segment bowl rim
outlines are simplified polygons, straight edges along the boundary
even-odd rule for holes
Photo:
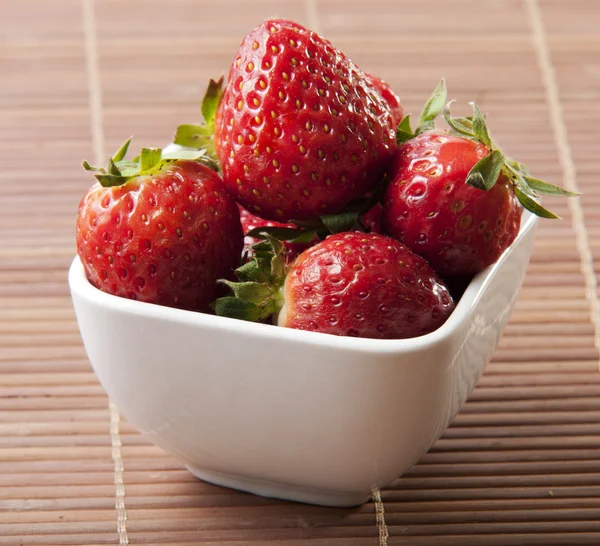
[[[78,296],[90,302],[117,312],[163,320],[195,326],[229,331],[232,335],[245,334],[263,338],[267,341],[274,338],[281,340],[328,348],[365,352],[373,354],[390,353],[414,353],[449,340],[469,318],[491,280],[511,255],[519,242],[533,229],[538,218],[524,210],[520,231],[515,240],[496,262],[475,276],[467,287],[460,300],[446,322],[433,332],[415,338],[399,339],[384,339],[360,338],[327,334],[280,327],[271,324],[247,322],[242,320],[168,307],[129,299],[106,293],[95,287],[88,281],[79,257],[75,256],[69,269],[68,280],[72,296]]]

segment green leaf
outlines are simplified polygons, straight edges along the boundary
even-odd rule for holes
[[[195,161],[201,163],[218,172],[220,167],[219,163],[213,158],[208,156],[206,149],[191,150],[183,149],[181,150],[176,150],[162,154],[162,158],[164,161],[187,160]]]
[[[113,159],[114,158],[109,158],[109,166],[108,173],[111,174],[119,176],[123,174],[115,163]]]
[[[197,160],[207,155],[205,149],[195,150],[183,150],[176,150],[169,152],[163,153],[162,156],[163,159],[188,160]]]
[[[91,166],[88,162],[84,160],[82,163],[83,168],[88,171],[96,171],[105,172],[104,169]]]
[[[210,79],[205,95],[202,102],[202,113],[207,126],[212,127],[215,115],[223,94],[223,77],[222,75],[218,81]]]
[[[514,191],[517,198],[522,205],[525,209],[540,217],[551,219],[559,219],[560,217],[545,208],[536,201],[521,190],[518,185],[513,187]]]
[[[261,239],[265,239],[265,234],[268,234],[282,241],[291,241],[301,236],[305,233],[305,230],[292,228],[278,227],[260,227],[250,230],[245,236]]]
[[[518,186],[521,191],[522,192],[534,198],[538,197],[537,192],[527,184],[520,169],[514,167],[515,162],[511,160],[505,162],[505,164],[503,167],[503,172],[511,181],[514,185]]]
[[[206,156],[206,150],[178,150],[164,154],[160,148],[142,148],[141,153],[130,161],[124,159],[131,141],[131,137],[126,142],[108,162],[108,169],[92,167],[86,160],[82,164],[85,170],[97,172],[96,177],[104,187],[108,187],[121,185],[140,174],[148,174],[161,168],[166,164],[175,160],[183,160],[198,161],[218,171],[218,164],[212,159]]]
[[[413,134],[410,123],[410,114],[409,114],[405,116],[404,116],[398,126],[398,129],[404,132],[408,133]]]
[[[297,226],[298,228],[306,230],[318,230],[325,229],[324,225],[320,218],[308,220],[295,220],[293,219],[288,222]]]
[[[272,250],[271,267],[271,274],[274,282],[283,283],[286,273],[286,264],[283,255],[284,247],[283,242],[267,233],[264,234],[265,240],[264,242],[270,246]]]
[[[251,260],[243,264],[235,270],[235,274],[238,279],[242,282],[266,282],[268,279],[268,273],[266,276],[261,273],[261,269],[259,265],[256,260],[252,259]]]
[[[324,215],[320,217],[326,228],[333,234],[348,231],[356,224],[359,216],[359,211],[349,211],[330,215]]]
[[[212,138],[212,132],[206,125],[192,124],[184,124],[177,127],[174,139],[174,143],[188,148],[199,148],[203,147],[204,142]]]
[[[178,126],[173,140],[174,143],[187,148],[204,149],[207,156],[215,160],[217,159],[214,147],[213,128],[206,125],[196,124],[183,124]]]
[[[417,134],[426,130],[434,127],[434,121],[443,109],[447,99],[447,90],[445,81],[443,77],[434,90],[432,94],[426,102],[420,115],[419,126],[417,130]]]
[[[525,194],[534,199],[539,198],[539,194],[532,189],[525,181],[520,175],[511,179],[513,184],[517,186],[521,192]]]
[[[458,134],[472,138],[474,137],[472,126],[472,122],[466,118],[453,118],[451,113],[450,106],[454,101],[451,101],[443,107],[443,115],[448,125]],[[467,123],[468,120],[471,123]]]
[[[121,160],[117,165],[121,175],[126,176],[131,176],[139,172],[139,162],[133,161]]]
[[[473,130],[473,120],[468,117],[453,117],[452,120],[454,124],[459,126],[463,131],[470,134],[470,135],[474,135]]]
[[[267,235],[264,231],[261,239],[252,245],[252,250],[255,257],[262,258],[268,258],[269,262],[273,253],[273,248],[269,241],[266,240]]]
[[[217,315],[226,317],[255,322],[261,319],[261,309],[253,303],[241,301],[234,297],[219,297],[215,302],[215,311]]]
[[[226,280],[221,280],[220,282],[227,285],[233,292],[235,297],[241,301],[246,302],[250,302],[260,306],[264,301],[271,296],[272,290],[264,284],[253,282],[233,282]]]
[[[140,171],[146,171],[151,169],[159,164],[162,158],[162,153],[161,149],[157,148],[142,148],[140,156]]]
[[[273,236],[268,233],[264,233],[264,237],[265,243],[269,245],[275,255],[283,253],[284,246],[282,242],[277,238]]]
[[[524,164],[512,159],[507,158],[507,165],[517,172],[518,170],[522,176],[530,174],[527,168]]]
[[[466,182],[472,186],[485,191],[491,189],[497,181],[501,171],[511,182],[516,196],[524,208],[537,215],[546,218],[559,218],[557,215],[543,207],[535,198],[540,194],[567,196],[571,197],[579,194],[545,182],[529,175],[525,165],[512,159],[505,158],[499,150],[495,149],[486,122],[485,117],[474,102],[470,102],[474,112],[473,117],[453,118],[450,111],[451,101],[443,109],[444,118],[454,133],[477,141],[492,149],[491,153],[480,161],[472,168],[467,177]]]
[[[400,145],[414,138],[414,134],[406,133],[407,132],[402,132],[398,129],[396,132],[396,145]]]
[[[95,175],[97,179],[103,187],[113,187],[120,186],[127,182],[130,178],[126,176],[119,176],[111,174],[99,174]]]
[[[410,123],[410,114],[405,116],[404,116],[396,130],[396,140],[397,144],[401,144],[411,139],[415,136],[411,128]]]
[[[280,310],[284,303],[281,291],[287,273],[287,269],[283,253],[284,243],[267,233],[261,232],[264,239],[253,245],[250,261],[240,266],[234,273],[240,282],[232,282],[221,278],[220,282],[227,285],[233,292],[233,297],[221,298],[214,303],[218,314],[248,320],[259,321],[267,318]]]
[[[532,189],[542,194],[559,196],[563,196],[576,197],[582,195],[579,193],[570,191],[555,185],[547,183],[539,179],[526,175],[524,175],[523,178],[528,186]]]
[[[470,185],[480,190],[487,191],[484,178],[479,172],[470,172],[467,177],[466,182]]]
[[[496,184],[502,168],[505,162],[504,155],[498,150],[494,150],[475,164],[467,176],[466,183],[481,190],[488,191]]]
[[[261,275],[266,275],[267,279],[265,282],[270,285],[274,285],[283,283],[286,271],[286,266],[283,253],[284,247],[283,242],[263,230],[259,235],[263,237],[259,242],[252,245],[253,260],[257,263],[260,269]]]
[[[127,153],[128,149],[133,138],[133,136],[128,138],[125,142],[113,156],[112,159],[115,163],[118,162],[122,161],[125,157]]]
[[[481,111],[475,102],[470,103],[473,108],[474,112],[472,123],[472,127],[473,133],[478,140],[482,143],[489,148],[492,148],[492,143],[487,126],[485,118]]]
[[[310,243],[315,238],[316,232],[315,230],[309,230],[292,228],[278,227],[259,227],[251,230],[244,235],[258,239],[265,239],[265,234],[268,234],[281,241],[286,241],[299,244]]]
[[[318,234],[315,230],[303,230],[302,233],[295,238],[290,241],[291,243],[300,244],[307,244],[312,242]]]
[[[465,137],[469,139],[476,140],[476,137],[474,136],[471,123],[463,123],[466,118],[462,118],[453,118],[449,124],[451,127],[450,133],[461,137]]]

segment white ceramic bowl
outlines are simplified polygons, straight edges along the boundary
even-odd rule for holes
[[[382,487],[406,471],[440,436],[473,388],[497,344],[518,293],[533,246],[535,218],[524,215],[520,235],[498,262],[473,279],[448,321],[434,333],[408,340],[381,340],[341,337],[276,327],[152,305],[105,294],[88,283],[79,259],[74,260],[69,273],[71,292],[85,348],[100,382],[126,418],[152,441],[181,460],[193,474],[209,482],[272,497],[325,505],[346,506],[365,503],[374,487]]]

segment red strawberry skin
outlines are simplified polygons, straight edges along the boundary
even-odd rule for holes
[[[378,233],[382,233],[382,223],[383,207],[380,202],[375,204],[375,205],[360,217],[360,221],[366,232]]]
[[[320,332],[336,335],[396,339],[414,337],[431,332],[443,324],[454,308],[454,304],[448,291],[425,260],[411,252],[406,246],[395,240],[381,235],[353,232],[333,235],[302,253],[289,271],[284,287],[285,304],[279,317],[280,326]]]
[[[263,219],[253,214],[239,205],[240,218],[244,235],[255,228],[266,227],[277,227],[297,229],[294,224],[277,222]],[[311,246],[311,244],[303,244],[284,242],[284,246],[286,254],[286,261],[291,262],[303,251]],[[253,237],[245,236],[243,254],[251,255],[251,249],[252,245],[256,244],[259,240]],[[316,243],[319,238],[315,238]]]
[[[263,23],[245,38],[232,65],[227,85],[215,119],[215,148],[222,166],[224,181],[237,201],[249,210],[263,218],[284,222],[293,219],[303,220],[341,211],[349,201],[362,195],[380,180],[381,173],[389,164],[395,145],[395,125],[389,106],[359,68],[326,40],[297,24],[283,20],[271,20]]]
[[[403,144],[398,150],[384,201],[384,222],[388,233],[428,260],[432,267],[443,277],[474,275],[497,260],[505,249],[513,242],[519,230],[522,209],[509,183],[502,174],[496,184],[487,192],[466,184],[466,177],[472,167],[490,152],[485,146],[466,138],[433,132],[426,132]]]
[[[370,74],[366,74],[367,78],[372,86],[376,89],[387,103],[390,108],[392,115],[394,127],[397,127],[404,117],[404,109],[401,104],[400,99],[391,87],[391,86],[381,79],[376,76]]]
[[[205,311],[218,294],[216,280],[230,276],[232,271],[239,263],[243,242],[243,237],[237,206],[229,196],[217,174],[207,167],[191,161],[179,161],[169,165],[153,176],[140,176],[120,186],[104,188],[97,182],[81,200],[76,227],[76,239],[78,252],[90,282],[101,290],[115,295],[147,302],[186,309]]]

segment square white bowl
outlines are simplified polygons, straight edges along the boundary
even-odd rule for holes
[[[206,481],[271,497],[331,506],[347,506],[365,503],[374,487],[382,487],[401,475],[438,439],[473,388],[496,347],[521,286],[533,246],[536,218],[525,214],[519,236],[498,262],[473,278],[448,321],[436,331],[417,338],[401,340],[361,339],[288,329],[142,303],[102,293],[88,282],[79,259],[75,258],[69,271],[69,282],[77,318],[87,354],[102,385],[128,421],[158,445],[182,461],[192,473]]]

